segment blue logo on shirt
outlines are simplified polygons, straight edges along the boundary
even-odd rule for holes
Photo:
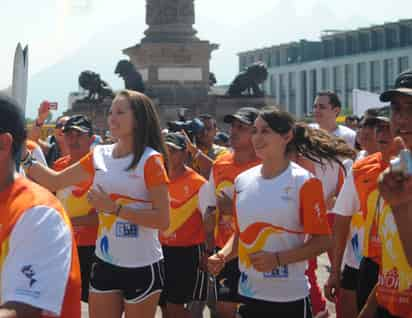
[[[137,238],[138,236],[138,227],[136,224],[132,224],[127,222],[117,222],[116,225],[116,237],[131,238]]]
[[[283,265],[276,268],[271,272],[263,273],[264,278],[287,278],[289,273],[288,271],[288,267],[287,265]]]

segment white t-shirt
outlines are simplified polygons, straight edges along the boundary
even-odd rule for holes
[[[309,293],[309,284],[305,273],[307,262],[303,261],[279,267],[268,273],[257,272],[251,264],[248,255],[260,251],[277,252],[294,249],[303,245],[308,234],[328,234],[329,230],[326,216],[326,211],[321,183],[306,170],[292,162],[287,169],[280,175],[272,179],[264,179],[261,175],[261,164],[244,172],[235,179],[235,206],[239,236],[239,268],[241,272],[239,283],[239,293],[244,296],[255,299],[278,302],[285,302],[297,300],[307,297]]]
[[[26,211],[20,218],[14,227],[9,237],[8,251],[1,270],[1,303],[12,302],[21,302],[41,309],[45,312],[50,312],[59,317],[62,308],[71,265],[72,249],[72,236],[70,230],[59,213],[51,208],[43,206],[37,206]]]
[[[358,270],[362,256],[364,234],[363,221],[363,217],[360,211],[360,201],[354,182],[352,170],[349,170],[349,172],[338,196],[334,207],[333,212],[339,215],[352,217],[349,235],[342,262],[342,266],[345,264]]]
[[[146,148],[136,168],[126,171],[132,160],[132,155],[121,158],[112,158],[114,145],[98,145],[94,149],[92,159],[95,172],[92,188],[100,185],[103,190],[111,196],[113,200],[127,207],[134,208],[138,214],[140,209],[152,209],[152,204],[149,197],[148,179],[157,178],[158,173],[161,178],[165,172],[164,166],[159,153],[149,147]],[[99,226],[95,252],[97,257],[113,265],[124,267],[144,267],[159,261],[163,256],[161,247],[158,237],[158,230],[135,224],[109,213],[99,213]]]
[[[356,132],[353,130],[345,126],[341,125],[337,125],[337,126],[336,130],[332,132],[333,135],[337,137],[343,138],[347,143],[349,145],[354,148],[355,144],[356,136]],[[313,124],[310,124],[310,127],[314,128],[319,129],[319,124],[315,123],[311,123]]]

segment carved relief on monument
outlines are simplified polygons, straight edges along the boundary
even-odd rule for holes
[[[193,25],[195,21],[194,14],[195,14],[194,7],[194,0],[147,0],[146,7],[146,23],[150,26],[156,25],[179,24]]]

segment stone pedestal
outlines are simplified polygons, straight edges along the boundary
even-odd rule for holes
[[[209,88],[209,64],[211,52],[218,47],[207,41],[194,41],[186,43],[157,43],[145,42],[130,48],[125,49],[123,52],[130,57],[131,62],[133,63],[141,74],[146,86],[148,95],[159,99],[160,104],[171,104],[189,106],[207,101],[207,96]]]
[[[145,84],[147,96],[158,99],[160,105],[178,105],[187,107],[206,102],[209,89],[209,65],[212,51],[218,48],[217,44],[212,44],[208,41],[201,41],[196,36],[197,31],[193,27],[195,20],[194,0],[146,0],[146,22],[149,27],[145,32],[145,36],[140,43],[132,47],[124,49],[123,53],[129,56],[130,60],[141,74]]]

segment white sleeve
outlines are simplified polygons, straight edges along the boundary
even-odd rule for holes
[[[71,265],[72,250],[73,246],[71,231],[58,212],[51,208],[43,206],[37,206],[25,212],[13,229],[9,241],[9,253],[6,257],[2,271],[1,293],[2,297],[2,303],[9,302],[21,302],[54,314],[59,316],[62,308]]]
[[[360,210],[360,203],[359,199],[354,182],[352,170],[351,169],[345,179],[344,183],[340,192],[336,200],[334,208],[332,210],[333,213],[344,216],[352,216]]]
[[[40,146],[37,146],[33,149],[32,154],[33,158],[37,160],[37,162],[38,162],[43,165],[47,167],[48,165],[42,150],[41,150]]]
[[[215,207],[217,204],[215,190],[215,184],[213,174],[213,168],[212,168],[209,179],[206,186],[207,190],[205,190],[204,197],[206,208],[210,206],[211,207]]]
[[[209,205],[208,202],[208,190],[209,192],[208,185],[209,187],[208,182],[205,182],[200,188],[198,192],[198,207],[202,215],[203,217]]]

